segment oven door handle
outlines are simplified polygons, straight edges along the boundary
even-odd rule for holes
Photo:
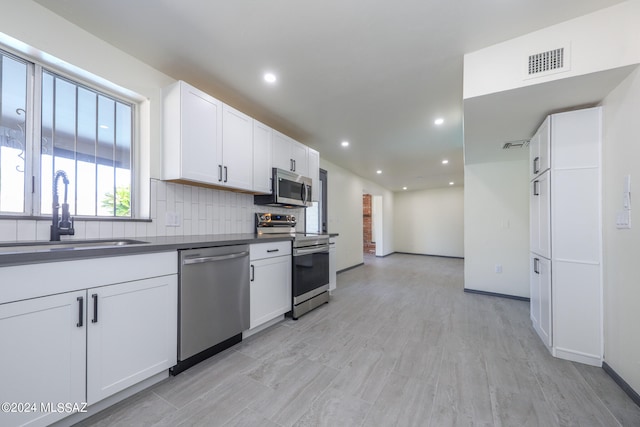
[[[317,253],[329,253],[329,245],[327,244],[328,245],[323,245],[310,248],[294,248],[293,256],[299,256]]]

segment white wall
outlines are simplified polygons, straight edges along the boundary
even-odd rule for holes
[[[640,322],[640,287],[638,280],[640,273],[640,265],[637,258],[640,253],[640,198],[634,198],[640,183],[640,70],[637,69],[603,100],[604,139],[603,150],[603,185],[604,299],[604,327],[605,361],[634,388],[636,392],[640,392],[640,340],[637,333]],[[632,229],[620,230],[615,227],[616,212],[622,211],[623,178],[631,174],[632,208]]]
[[[465,165],[464,212],[464,228],[465,288],[522,297],[529,297],[528,253],[529,249],[529,241],[528,160],[513,161]],[[498,264],[502,266],[502,273],[496,273],[495,268]]]
[[[640,50],[637,45],[640,38],[640,2],[632,0],[580,17],[465,55],[464,62],[464,80],[463,95],[465,99],[559,79],[640,63]],[[526,73],[529,55],[558,48],[566,44],[570,47],[570,70],[561,73],[530,79],[526,77]]]
[[[459,257],[464,257],[464,188],[459,186],[419,191],[398,192],[394,193],[394,212],[395,250],[399,252]]]
[[[366,193],[376,196],[382,196],[382,255],[388,255],[394,251],[393,244],[393,215],[394,193],[378,185],[321,158],[321,168],[327,170],[328,180],[328,232],[341,234],[337,240],[337,271],[363,263],[363,216],[362,195]]]

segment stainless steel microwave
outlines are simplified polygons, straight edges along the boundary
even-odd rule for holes
[[[276,168],[272,168],[272,193],[268,195],[254,195],[254,204],[279,207],[301,207],[305,208],[311,206],[312,194],[312,179],[292,172]]]

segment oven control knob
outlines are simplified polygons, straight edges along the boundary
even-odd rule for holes
[[[295,216],[291,216],[290,218],[290,222],[295,222],[296,220]]]

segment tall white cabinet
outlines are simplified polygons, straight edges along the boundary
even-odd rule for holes
[[[550,115],[544,122],[531,140],[530,149],[531,184],[530,189],[530,250],[531,320],[535,330],[554,356],[601,367],[603,354],[602,285],[601,188],[601,107]]]

